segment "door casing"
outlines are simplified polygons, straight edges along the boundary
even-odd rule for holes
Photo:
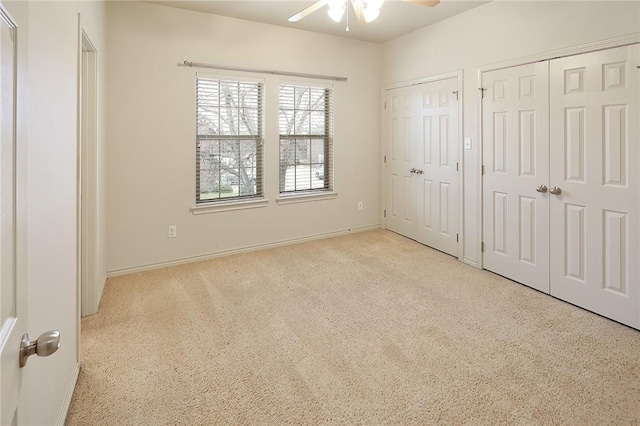
[[[79,105],[78,126],[78,153],[78,192],[79,244],[78,275],[81,281],[81,316],[87,316],[97,313],[102,292],[97,271],[97,168],[98,161],[97,154],[97,50],[80,24],[80,32],[78,101]]]

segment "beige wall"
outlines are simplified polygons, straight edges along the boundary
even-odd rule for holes
[[[379,100],[381,49],[379,45],[145,3],[109,2],[108,7],[108,195],[108,269],[110,273],[129,272],[154,265],[297,239],[380,225],[380,181]],[[280,77],[266,75],[265,197],[271,201],[266,208],[214,213],[195,216],[189,210],[195,203],[195,72],[199,70],[176,66],[185,60],[230,66],[280,70],[348,77],[348,83],[335,83],[334,162],[336,199],[278,206],[278,169],[277,88]],[[168,239],[168,225],[177,225],[177,239]],[[358,201],[364,202],[364,212],[357,211]]]
[[[472,149],[464,152],[465,181],[464,232],[464,261],[479,265],[480,220],[479,211],[478,68],[483,65],[640,32],[640,4],[636,2],[496,1],[379,46],[335,37],[142,3],[114,2],[108,4],[109,103],[108,108],[108,270],[112,273],[130,272],[140,268],[329,233],[378,225],[383,207],[380,188],[380,86],[464,69],[464,137],[472,137]],[[336,83],[336,132],[335,159],[337,199],[285,206],[277,205],[277,130],[267,128],[266,155],[266,197],[271,201],[267,208],[193,216],[188,209],[194,205],[194,70],[175,66],[185,60],[234,66],[347,76],[349,83]],[[279,81],[277,77],[267,76],[267,117],[276,113],[271,88]],[[167,239],[168,225],[178,226],[178,238]],[[357,201],[365,202],[365,212],[356,211]]]
[[[469,263],[477,265],[480,257],[479,244],[481,236],[479,202],[479,162],[481,154],[478,131],[479,98],[478,83],[478,68],[484,65],[640,32],[640,2],[555,1],[551,2],[535,1],[495,1],[384,44],[383,69],[383,84],[387,85],[441,74],[457,70],[464,70],[464,137],[472,137],[472,150],[464,151],[465,191],[464,219],[465,225],[463,235],[465,245],[464,258]]]

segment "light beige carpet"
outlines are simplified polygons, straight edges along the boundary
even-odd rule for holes
[[[462,264],[451,257],[391,233],[378,230],[109,279],[99,314],[82,321],[82,368],[67,420],[68,425],[245,424],[600,424],[640,424],[640,333],[492,274]]]

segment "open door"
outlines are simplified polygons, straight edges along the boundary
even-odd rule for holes
[[[16,425],[21,414],[18,411],[21,392],[23,375],[20,368],[19,351],[21,337],[26,331],[26,285],[24,280],[17,277],[17,262],[24,262],[17,255],[18,240],[24,237],[24,233],[17,233],[17,193],[16,119],[16,49],[17,25],[4,7],[0,6],[0,193],[0,315],[0,425]]]
[[[27,415],[31,396],[27,388],[28,378],[24,371],[26,367],[34,368],[34,361],[28,361],[31,355],[49,356],[58,350],[60,338],[58,331],[49,331],[32,340],[26,332],[28,323],[27,268],[27,205],[26,201],[27,175],[27,158],[26,59],[27,53],[26,44],[27,32],[26,28],[29,6],[28,2],[11,2],[6,6],[0,3],[0,261],[0,425],[17,425],[30,423]]]

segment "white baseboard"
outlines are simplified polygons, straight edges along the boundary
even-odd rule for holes
[[[474,267],[480,269],[482,269],[479,264],[475,261],[465,257],[462,261],[466,264]]]
[[[108,271],[106,276],[109,278],[123,275],[127,275],[141,272],[184,264],[208,260],[231,255],[294,244],[344,235],[351,233],[368,231],[382,228],[380,223],[373,225],[314,235],[298,238],[290,239],[227,250],[224,250],[212,253],[173,260],[134,267]]]
[[[64,426],[66,419],[70,406],[72,398],[76,385],[79,374],[81,364],[77,363],[71,376],[69,382],[65,395],[56,424],[59,426]]]

